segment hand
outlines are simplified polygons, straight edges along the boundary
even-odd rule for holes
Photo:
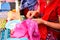
[[[39,13],[36,11],[28,11],[27,16],[26,14],[27,18],[33,18],[34,17],[36,13]]]
[[[37,22],[39,24],[45,23],[43,22],[45,21],[40,18],[36,18],[38,19],[31,19]]]

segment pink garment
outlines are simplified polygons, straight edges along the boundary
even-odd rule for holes
[[[14,37],[19,38],[23,38],[24,37],[29,39],[30,40],[40,40],[38,29],[38,24],[34,21],[30,19],[26,19],[28,20],[25,20],[21,23],[16,25],[16,27],[12,35],[10,36],[14,38]]]
[[[15,2],[15,0],[6,0],[6,2]]]

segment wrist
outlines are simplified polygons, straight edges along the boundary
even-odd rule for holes
[[[47,24],[47,22],[45,20],[41,19],[42,24]]]
[[[43,20],[43,24],[45,24],[46,26],[47,22],[48,21]]]

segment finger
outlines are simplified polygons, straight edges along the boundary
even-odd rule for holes
[[[37,19],[32,19],[33,21],[37,21]]]
[[[40,21],[37,19],[31,19],[34,21],[39,24],[40,24]]]
[[[35,15],[34,11],[30,17],[33,18]]]
[[[31,11],[29,11],[26,16],[28,19],[30,17]]]

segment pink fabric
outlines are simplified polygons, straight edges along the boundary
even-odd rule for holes
[[[38,25],[35,21],[28,19],[26,20],[25,20],[21,23],[16,25],[16,27],[12,35],[11,36],[11,37],[15,37],[20,38],[25,37],[29,39],[30,40],[40,40],[38,29]]]
[[[6,0],[6,2],[15,2],[15,0]]]

